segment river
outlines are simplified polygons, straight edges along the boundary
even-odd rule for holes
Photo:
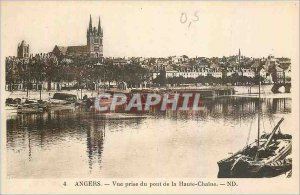
[[[175,111],[169,110],[162,112],[158,110],[152,110],[146,113],[147,118],[139,118],[123,120],[105,120],[92,113],[80,110],[58,111],[52,111],[39,114],[15,115],[7,117],[7,174],[9,178],[73,178],[78,177],[113,178],[217,178],[218,170],[217,162],[232,153],[244,147],[246,143],[254,141],[257,135],[257,118],[258,104],[257,98],[243,97],[219,97],[219,98],[203,100],[202,110],[196,111]],[[286,118],[280,128],[282,132],[292,134],[296,129],[291,128],[291,98],[265,98],[261,100],[262,109],[261,132],[270,132],[281,117]]]

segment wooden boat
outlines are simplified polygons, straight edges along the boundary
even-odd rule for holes
[[[64,93],[56,93],[52,96],[54,97],[50,99],[48,105],[47,105],[49,110],[69,110],[74,109],[77,101],[77,96],[72,94]]]
[[[271,134],[263,134],[260,138],[258,146],[257,141],[247,146],[243,149],[234,154],[228,158],[218,162],[219,170],[218,177],[220,178],[239,177],[237,178],[248,177],[273,177],[289,171],[292,167],[292,160],[289,158],[285,158],[291,153],[292,147],[292,136],[287,134],[276,133],[280,124],[283,120],[283,117],[274,128]]]
[[[292,148],[292,136],[288,134],[283,134],[278,130],[280,125],[284,119],[282,117],[270,134],[264,134],[260,136],[260,115],[258,111],[258,139],[241,150],[237,152],[228,158],[222,160],[217,163],[219,168],[218,178],[246,178],[269,177],[273,177],[289,171],[292,169],[292,159],[286,157],[291,154]],[[259,86],[259,100],[260,98],[260,84]]]
[[[32,114],[39,113],[44,111],[42,107],[41,109],[38,105],[39,104],[35,104],[31,103],[33,104],[27,104],[19,105],[17,111],[18,114]]]
[[[63,105],[75,103],[77,100],[77,96],[72,94],[64,93],[56,93],[52,96],[54,97],[50,99],[50,102],[53,104],[59,104]]]
[[[38,113],[42,112],[48,109],[48,103],[44,101],[40,100],[30,99],[26,99],[26,101],[24,103],[20,104],[18,104],[17,109],[17,113],[21,114],[25,114]]]

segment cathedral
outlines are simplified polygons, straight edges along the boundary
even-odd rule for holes
[[[97,29],[95,25],[93,28],[92,22],[92,18],[90,14],[90,16],[89,25],[87,29],[87,36],[86,34],[87,41],[87,45],[77,46],[66,46],[68,47],[60,46],[55,46],[52,52],[58,57],[69,56],[83,56],[95,58],[102,58],[103,56],[103,29],[101,26],[100,16],[98,21],[98,25]]]

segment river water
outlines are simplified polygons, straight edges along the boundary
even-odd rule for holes
[[[253,142],[257,135],[257,120],[258,102],[256,98],[242,97],[222,97],[203,100],[202,110],[198,111],[176,111],[168,110],[164,112],[153,110],[144,114],[148,117],[123,120],[105,120],[94,113],[77,110],[47,112],[40,114],[14,115],[7,117],[7,173],[9,178],[51,178],[70,177],[127,178],[169,178],[173,177],[198,178],[217,178],[218,170],[217,162],[245,146],[247,142]],[[294,129],[290,126],[291,120],[291,98],[265,98],[261,100],[262,109],[261,132],[270,132],[281,117],[285,118],[280,130],[284,133],[293,134]]]

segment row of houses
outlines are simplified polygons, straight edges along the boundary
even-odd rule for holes
[[[259,72],[255,69],[239,68],[231,68],[227,69],[217,68],[200,68],[200,69],[177,71],[179,70],[169,70],[153,72],[152,75],[152,79],[153,79],[157,78],[160,74],[164,74],[163,76],[166,78],[180,77],[187,78],[194,78],[194,79],[201,76],[204,77],[211,76],[215,78],[220,78],[231,77],[235,74],[239,76],[244,76],[249,78],[253,78],[258,75],[259,75],[264,78],[266,83],[283,82],[290,81],[291,77],[291,69],[289,68],[285,70],[279,67],[276,67],[276,71],[271,73],[267,71],[264,67],[262,67]],[[276,81],[273,79],[275,79],[274,75],[276,75]]]

